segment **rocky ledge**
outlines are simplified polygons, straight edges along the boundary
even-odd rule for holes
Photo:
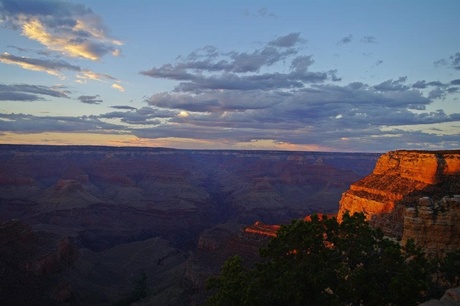
[[[351,185],[350,189],[343,194],[339,205],[338,220],[347,210],[351,213],[358,212],[363,212],[372,225],[379,227],[389,236],[405,240],[412,238],[420,245],[426,248],[439,248],[439,244],[433,245],[434,241],[449,244],[451,248],[460,247],[460,240],[447,237],[457,237],[459,232],[458,223],[458,206],[460,190],[460,150],[450,151],[394,151],[386,153],[379,158],[374,170],[370,175]],[[444,237],[450,241],[445,241]]]

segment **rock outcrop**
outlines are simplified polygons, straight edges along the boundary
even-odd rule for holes
[[[344,193],[340,201],[338,216],[339,222],[344,212],[363,212],[372,225],[380,228],[390,237],[401,238],[405,241],[411,237],[422,246],[429,248],[440,247],[434,242],[453,244],[460,246],[458,238],[452,239],[459,236],[458,217],[458,198],[452,196],[460,194],[460,150],[453,151],[394,151],[386,153],[379,158],[374,170],[370,175],[351,185],[350,189]],[[443,203],[436,208],[430,203]],[[431,197],[429,200],[423,197]],[[446,196],[450,197],[442,200]]]
[[[415,206],[406,209],[404,217],[402,244],[404,245],[409,239],[413,239],[416,244],[424,249],[426,253],[432,256],[441,255],[449,251],[452,251],[460,247],[460,194],[452,197],[445,197],[441,200],[437,202],[428,197],[421,198]]]
[[[264,224],[260,221],[256,221],[252,226],[247,226],[249,227],[244,228],[244,232],[254,234],[256,234],[269,237],[276,237],[277,235],[278,230],[280,229],[280,225],[270,225]]]

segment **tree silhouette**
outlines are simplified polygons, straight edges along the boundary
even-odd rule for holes
[[[296,220],[290,224],[281,226],[277,236],[270,241],[266,248],[260,250],[262,261],[252,269],[245,268],[240,257],[234,257],[225,262],[220,276],[209,280],[207,284],[209,289],[213,289],[214,293],[207,302],[208,305],[388,305],[416,305],[430,298],[435,285],[432,278],[434,266],[411,240],[404,248],[396,242],[386,238],[381,231],[370,226],[361,212],[351,216],[347,213],[340,224],[333,218],[313,216],[310,221]]]

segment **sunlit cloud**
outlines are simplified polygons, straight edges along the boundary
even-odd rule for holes
[[[3,16],[3,21],[4,25],[12,29],[20,29],[23,35],[28,38],[38,42],[48,49],[73,58],[82,58],[92,60],[97,60],[109,53],[117,57],[120,53],[119,46],[123,45],[121,41],[111,38],[100,17],[95,14],[89,9],[82,5],[73,3],[53,0],[40,1],[22,0],[4,2],[0,8],[0,12]],[[26,2],[30,2],[28,6]]]
[[[98,81],[107,80],[115,80],[115,78],[107,74],[105,74],[97,73],[87,69],[85,69],[81,71],[77,76],[78,79],[89,80],[94,80]]]
[[[115,89],[116,89],[121,92],[125,92],[125,91],[124,87],[116,83],[113,83],[111,87]]]
[[[178,115],[176,116],[183,118],[185,118],[189,116],[188,112],[184,111],[180,111]]]

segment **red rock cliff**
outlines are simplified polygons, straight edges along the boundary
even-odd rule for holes
[[[389,236],[402,238],[404,229],[404,219],[406,208],[415,206],[421,197],[430,196],[435,202],[447,195],[460,194],[460,150],[453,151],[392,151],[381,156],[378,160],[373,173],[361,180],[351,185],[350,189],[342,195],[339,206],[338,219],[347,211],[351,213],[363,211],[372,225],[380,227]]]

